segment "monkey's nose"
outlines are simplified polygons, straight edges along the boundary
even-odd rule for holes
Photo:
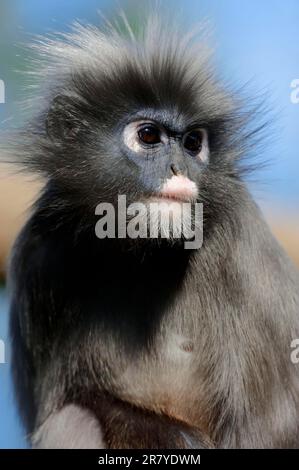
[[[198,196],[198,190],[196,184],[187,177],[179,174],[180,175],[175,175],[170,178],[166,180],[161,189],[160,194],[163,197],[185,201],[190,201],[195,200]]]

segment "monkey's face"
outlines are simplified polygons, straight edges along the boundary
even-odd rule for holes
[[[191,202],[196,200],[198,195],[197,181],[203,168],[208,162],[209,155],[207,130],[199,128],[186,126],[173,116],[153,111],[145,111],[135,116],[124,126],[122,134],[121,151],[122,155],[135,165],[138,170],[136,175],[144,194],[156,198],[161,198],[184,202]]]
[[[200,177],[209,160],[208,133],[206,129],[194,125],[190,125],[176,113],[150,109],[145,109],[128,116],[117,126],[114,135],[114,148],[122,166],[128,170],[119,174],[119,185],[117,190],[125,196],[128,203],[139,203],[139,220],[149,228],[151,224],[158,223],[160,234],[167,238],[181,238],[183,234],[192,236],[191,231],[191,225],[199,225],[200,221],[195,219],[194,206],[198,199]],[[121,190],[123,179],[126,179],[126,187]],[[145,206],[140,210],[141,205]]]

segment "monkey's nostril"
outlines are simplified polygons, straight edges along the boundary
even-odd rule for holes
[[[171,169],[174,175],[176,176],[180,174],[180,170],[178,169],[174,163],[173,162],[170,166]]]

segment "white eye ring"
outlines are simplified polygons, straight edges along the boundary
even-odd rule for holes
[[[207,130],[202,128],[203,129],[200,129],[203,134],[202,147],[200,152],[198,156],[202,162],[208,162],[209,158],[209,147],[208,134]]]
[[[145,144],[142,144],[138,134],[142,127],[147,125],[160,129],[160,137],[161,143],[166,143],[168,140],[165,130],[159,126],[156,122],[148,120],[140,120],[138,121],[134,121],[128,124],[125,128],[123,134],[124,143],[128,148],[136,153],[143,151],[146,151]],[[147,146],[150,147],[150,144]]]

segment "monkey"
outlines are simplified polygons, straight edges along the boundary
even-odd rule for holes
[[[297,448],[299,443],[299,369],[290,361],[291,341],[299,336],[299,273],[272,234],[248,187],[245,176],[245,159],[258,143],[258,130],[251,130],[255,114],[240,97],[217,77],[204,38],[196,40],[153,16],[146,21],[143,30],[134,35],[128,25],[126,36],[114,28],[76,24],[72,31],[62,37],[38,42],[36,46],[42,61],[38,71],[43,83],[32,106],[34,113],[23,129],[18,131],[11,151],[16,161],[28,171],[43,176],[44,185],[14,246],[9,272],[11,295],[10,328],[12,343],[12,368],[17,404],[32,448],[166,448],[170,449],[235,448]],[[203,241],[199,248],[185,249],[185,236],[148,238],[96,237],[97,205],[104,202],[116,207],[118,195],[125,195],[128,203],[165,203],[163,211],[174,214],[184,203],[203,205],[202,227]],[[199,222],[192,211],[190,217],[195,225]]]

